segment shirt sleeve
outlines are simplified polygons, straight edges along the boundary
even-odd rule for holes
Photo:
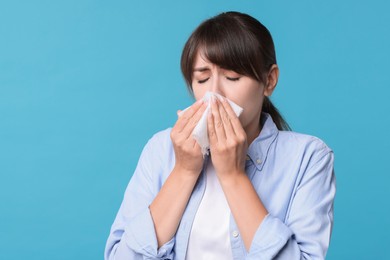
[[[326,253],[329,245],[333,222],[333,204],[336,188],[333,164],[334,160],[333,152],[329,150],[324,154],[324,152],[315,162],[308,166],[295,191],[292,195],[290,207],[285,222],[269,214],[265,218],[256,232],[246,259],[286,259],[290,260],[301,259],[325,259]]]
[[[144,259],[173,259],[174,256],[173,249],[175,242],[175,237],[158,249],[158,245],[153,221],[149,210],[149,206],[157,194],[162,171],[161,167],[157,167],[159,158],[158,154],[161,154],[161,144],[153,137],[143,149],[135,171],[128,185],[121,205],[110,231],[105,250],[105,259],[110,260],[114,259],[118,260],[125,259],[129,260]]]

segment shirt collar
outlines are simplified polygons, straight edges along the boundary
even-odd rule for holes
[[[261,122],[262,128],[260,133],[258,137],[249,145],[247,153],[247,161],[251,161],[256,167],[260,171],[261,171],[266,160],[271,145],[275,140],[279,132],[276,126],[271,117],[268,113],[263,112],[261,116]]]

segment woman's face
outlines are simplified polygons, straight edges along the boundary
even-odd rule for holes
[[[243,108],[243,111],[239,118],[243,127],[246,132],[260,129],[259,128],[259,121],[265,92],[264,89],[264,84],[249,77],[237,73],[233,71],[224,69],[208,61],[203,55],[198,53],[195,58],[192,81],[192,87],[194,95],[197,100],[201,99],[207,91],[215,92],[231,100]]]

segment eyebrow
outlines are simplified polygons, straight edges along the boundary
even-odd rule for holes
[[[197,68],[193,68],[195,69],[192,71],[197,72],[202,72],[210,70],[208,67],[201,67]]]

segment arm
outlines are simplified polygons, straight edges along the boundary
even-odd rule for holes
[[[227,178],[220,181],[223,190],[229,205],[230,209],[240,231],[241,236],[244,242],[245,248],[249,251],[251,245],[257,229],[268,213],[257,193],[246,174],[243,172],[234,174],[234,178]]]
[[[206,105],[202,101],[198,101],[181,115],[171,132],[171,138],[175,152],[175,168],[151,205],[150,209],[154,223],[159,247],[163,245],[173,237],[176,232],[193,189],[201,172],[204,160],[200,148],[196,142],[192,137],[192,132],[206,109]]]
[[[185,112],[178,120],[171,132],[171,137],[175,152],[175,167],[159,191],[159,181],[162,176],[162,165],[166,164],[166,158],[161,159],[161,141],[153,139],[144,148],[135,172],[127,188],[124,199],[113,225],[106,246],[105,259],[173,259],[174,236],[194,186],[203,166],[203,158],[199,147],[191,137],[192,130],[203,113],[205,106],[198,102]]]
[[[284,222],[277,218],[269,214],[263,221],[256,232],[249,253],[249,259],[256,259],[260,257],[264,259],[325,259],[330,240],[333,222],[333,204],[335,193],[335,179],[333,169],[333,153],[330,151],[323,152],[316,154],[313,161],[305,172],[294,194],[290,208],[285,221]]]
[[[153,221],[148,207],[151,203],[158,192],[159,185],[158,180],[163,174],[163,170],[159,162],[158,151],[161,151],[160,146],[162,141],[155,136],[145,145],[134,173],[126,189],[122,203],[113,224],[106,244],[105,253],[105,259],[127,259],[131,260],[140,259],[173,259],[173,253],[174,239],[159,249],[158,248]]]
[[[221,185],[233,216],[236,222],[246,249],[249,251],[253,238],[259,225],[268,213],[251,183],[245,172],[245,159],[247,147],[246,134],[239,120],[224,98],[221,102],[215,98],[212,103],[212,108],[208,118],[208,126],[210,145],[211,158]]]
[[[241,131],[237,121],[229,107],[222,101],[223,106],[213,107],[213,113],[209,121],[209,129],[213,131],[210,137],[212,160],[231,210],[239,229],[245,246],[248,251],[247,259],[324,259],[329,243],[333,220],[333,203],[335,192],[335,181],[333,171],[333,153],[327,148],[316,152],[304,173],[296,190],[292,197],[292,202],[285,223],[268,213],[249,180],[244,174],[242,163],[239,150],[244,150],[244,142],[240,139]],[[221,142],[220,129],[223,125],[225,135],[229,135],[225,142]],[[233,135],[226,122],[226,117],[232,121],[231,126],[236,136]],[[236,140],[236,145],[229,145],[228,140]]]
[[[158,247],[162,246],[174,237],[193,189],[197,180],[198,175],[191,172],[185,173],[184,171],[175,168],[170,175],[157,196],[150,206],[150,210],[153,220],[158,242]]]

